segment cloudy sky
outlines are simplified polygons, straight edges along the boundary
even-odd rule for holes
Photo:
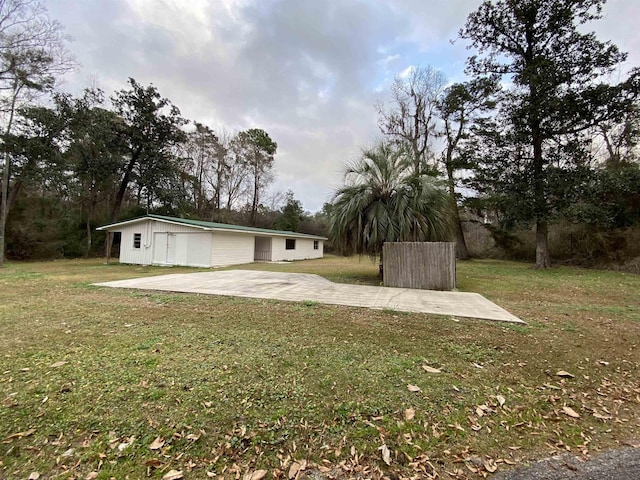
[[[383,98],[394,76],[414,65],[431,66],[442,70],[451,82],[463,80],[464,61],[469,53],[462,41],[454,41],[468,14],[480,4],[480,0],[46,0],[51,17],[60,21],[73,39],[68,46],[81,66],[67,77],[63,89],[78,94],[87,84],[96,83],[108,93],[125,87],[129,76],[144,84],[152,83],[179,108],[184,116],[215,128],[233,131],[256,127],[266,130],[278,144],[275,191],[292,190],[307,211],[319,210],[341,183],[342,166],[379,135],[374,104]],[[592,25],[602,39],[613,40],[622,50],[630,52],[628,65],[640,65],[640,30],[636,25],[640,12],[640,0],[608,0],[602,21]]]

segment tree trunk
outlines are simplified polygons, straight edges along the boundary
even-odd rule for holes
[[[110,222],[115,222],[117,221],[120,210],[131,176],[133,170],[137,162],[141,152],[142,151],[138,150],[133,153],[131,158],[128,164],[121,182],[112,207],[110,218]]]
[[[454,219],[455,227],[456,257],[461,260],[466,260],[470,259],[462,226],[462,220],[461,220],[454,192],[452,187],[450,187],[450,198],[452,214]]]
[[[9,172],[9,156],[5,151],[4,156],[4,165],[2,177],[2,189],[0,203],[0,267],[4,267],[5,250],[6,238],[5,240],[6,232],[6,226],[8,214],[8,194]]]
[[[105,263],[109,264],[109,261],[111,250],[112,245],[113,237],[112,233],[110,231],[106,231],[105,246]]]
[[[92,243],[91,226],[91,222],[90,217],[88,214],[86,224],[87,240],[86,249],[87,247],[86,254],[87,259],[90,255],[91,247]]]
[[[534,166],[534,200],[536,208],[536,260],[535,269],[542,269],[550,268],[550,259],[548,249],[548,224],[546,218],[546,203],[544,187],[543,170],[542,138],[539,132],[539,128],[533,128]]]
[[[462,223],[457,207],[455,210],[455,215],[456,243],[456,255],[458,259],[463,260],[469,260],[470,256],[467,248],[463,230],[462,227]]]
[[[88,205],[86,208],[86,221],[85,225],[87,236],[86,248],[86,252],[85,256],[88,258],[90,254],[92,243],[91,221],[92,221],[94,211],[97,203],[95,189],[95,185],[91,180],[91,185],[89,188],[89,200]],[[85,209],[81,207],[81,212]]]
[[[450,162],[447,163],[447,168],[449,191],[451,206],[455,224],[456,244],[456,255],[458,259],[465,260],[470,259],[462,227],[462,223],[457,204],[455,194],[455,181],[453,177],[453,171],[450,167]]]
[[[533,166],[534,198],[536,225],[536,260],[535,269],[542,269],[550,268],[550,259],[548,249],[548,226],[547,219],[548,215],[547,210],[544,180],[543,137],[541,132],[540,123],[537,119],[533,119],[532,123],[533,157]],[[534,94],[531,98],[535,98]]]
[[[538,221],[536,224],[536,269],[543,269],[550,268],[551,264],[548,248],[548,225],[546,221]]]
[[[132,156],[128,164],[112,207],[110,218],[110,223],[114,223],[117,221],[121,207],[130,179],[131,174],[138,159],[141,151],[137,150]],[[105,243],[105,255],[107,263],[110,255],[113,239],[113,235],[109,232],[107,232]]]
[[[9,210],[9,200],[8,195],[9,187],[10,157],[5,150],[4,157],[4,165],[2,175],[2,182],[0,198],[0,268],[4,266],[6,238],[6,227]],[[4,140],[9,135],[14,117],[17,98],[22,86],[16,80],[13,85],[13,90],[8,122],[4,134]]]
[[[607,164],[611,167],[616,168],[619,166],[620,160],[620,156],[616,154],[610,141],[608,133],[605,127],[601,125],[600,128],[601,133],[604,139],[607,150],[609,157],[607,160]]]
[[[257,220],[257,209],[258,205],[259,187],[259,179],[256,173],[254,180],[254,190],[250,220],[251,226],[256,226]]]

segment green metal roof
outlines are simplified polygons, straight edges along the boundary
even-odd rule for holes
[[[142,221],[146,219],[151,219],[187,225],[209,230],[227,230],[248,233],[256,233],[266,235],[288,236],[292,237],[317,239],[322,240],[327,240],[327,238],[322,236],[286,231],[268,229],[228,224],[187,219],[151,214],[145,216],[99,227],[98,230],[108,230],[115,226]]]

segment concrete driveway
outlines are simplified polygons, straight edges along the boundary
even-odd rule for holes
[[[244,270],[217,271],[186,274],[173,274],[101,283],[95,285],[112,287],[205,294],[282,300],[289,301],[312,301],[320,303],[433,314],[476,318],[524,324],[524,322],[479,294],[460,292],[445,292],[398,288],[367,286],[334,283],[318,275]]]
[[[634,447],[627,446],[606,452],[586,459],[568,454],[545,459],[528,466],[524,466],[512,471],[497,474],[491,477],[492,480],[636,480],[640,479],[640,448],[634,445]]]

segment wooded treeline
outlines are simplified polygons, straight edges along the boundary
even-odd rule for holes
[[[638,143],[640,139],[640,69],[633,68],[621,74],[626,55],[610,42],[600,40],[584,26],[600,18],[605,0],[523,0],[519,1],[484,2],[468,18],[459,35],[474,51],[467,61],[467,81],[450,84],[442,72],[430,67],[416,67],[395,79],[388,99],[377,105],[382,139],[407,155],[416,175],[443,179],[450,197],[456,227],[454,232],[459,258],[469,257],[464,231],[474,221],[493,237],[495,248],[480,250],[474,246],[474,254],[532,257],[535,252],[536,268],[548,268],[552,256],[590,264],[640,259],[640,171]],[[567,232],[565,245],[558,245],[562,231]]]
[[[2,118],[0,224],[0,265],[7,251],[9,258],[34,258],[98,254],[105,239],[94,232],[96,226],[149,213],[153,213],[327,235],[331,224],[334,244],[345,251],[378,255],[384,241],[455,239],[460,259],[475,254],[534,259],[538,268],[548,268],[552,258],[588,263],[634,260],[640,272],[640,69],[625,65],[627,54],[588,31],[590,22],[600,19],[605,0],[485,0],[468,18],[458,35],[474,51],[467,61],[467,80],[451,84],[441,71],[427,66],[410,68],[394,80],[387,99],[376,105],[383,140],[346,169],[345,187],[338,190],[333,202],[311,217],[291,192],[278,195],[269,192],[278,145],[265,130],[254,128],[239,132],[215,131],[208,126],[182,118],[179,110],[152,85],[142,85],[130,78],[126,89],[108,93],[90,87],[77,97],[55,92],[55,83],[73,64],[66,51],[62,26],[49,18],[41,0],[0,0],[0,102]],[[471,229],[492,237],[490,249],[467,244]]]
[[[378,105],[382,142],[394,148],[393,156],[402,153],[411,158],[414,173],[441,180],[450,197],[455,227],[450,240],[456,240],[458,258],[469,258],[470,254],[532,259],[537,241],[530,241],[541,218],[546,223],[544,237],[553,230],[553,256],[559,259],[590,264],[629,259],[640,255],[637,240],[640,236],[640,110],[637,69],[632,72],[627,80],[617,85],[600,84],[597,88],[608,93],[609,98],[597,99],[602,112],[578,121],[565,132],[555,133],[540,143],[545,164],[536,166],[528,134],[521,131],[519,106],[513,103],[513,92],[500,87],[497,77],[481,77],[461,83],[448,84],[443,74],[428,66],[415,68],[406,76],[396,78],[387,101]],[[463,231],[479,229],[491,238],[494,246],[468,245]],[[566,232],[563,245],[558,245],[559,230]],[[565,103],[563,115],[572,115],[570,106]]]
[[[87,89],[79,99],[67,94],[53,93],[51,106],[28,105],[17,110],[12,132],[5,136],[4,148],[11,161],[8,202],[7,253],[10,258],[26,258],[91,255],[100,252],[105,236],[94,231],[96,226],[149,213],[153,213],[212,221],[296,230],[302,228],[312,233],[323,231],[321,215],[308,216],[290,191],[278,198],[268,198],[266,189],[273,180],[273,164],[278,144],[262,129],[251,129],[234,133],[217,133],[205,125],[182,118],[179,110],[152,85],[144,86],[130,78],[128,89],[118,91],[108,97],[98,88]]]
[[[308,215],[292,192],[274,193],[267,190],[274,179],[274,161],[278,145],[265,130],[253,128],[238,132],[215,131],[206,125],[183,118],[178,108],[152,85],[142,85],[130,77],[127,88],[108,95],[97,87],[88,88],[78,97],[55,91],[56,82],[75,65],[67,50],[63,26],[49,17],[43,0],[0,0],[0,110],[3,128],[1,138],[0,267],[5,257],[18,259],[68,257],[97,254],[104,246],[104,234],[95,232],[95,226],[152,213],[321,234],[326,232],[326,212]]]

